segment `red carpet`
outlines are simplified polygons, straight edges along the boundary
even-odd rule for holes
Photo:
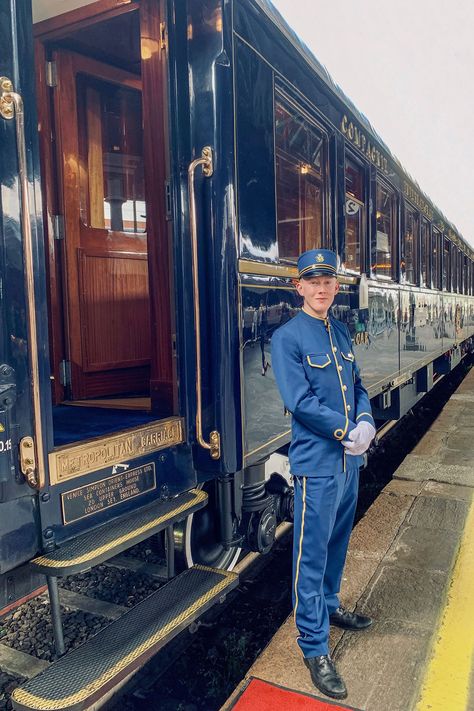
[[[349,710],[358,711],[352,707],[344,706],[338,702],[321,699],[274,685],[256,678],[252,678],[232,708],[235,711],[274,711],[278,708],[278,711],[344,711]]]

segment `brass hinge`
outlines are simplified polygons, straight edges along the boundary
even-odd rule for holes
[[[221,454],[220,435],[218,431],[210,431],[210,454],[211,458],[216,460],[220,458]]]
[[[53,88],[57,86],[57,65],[55,61],[46,61],[46,85]]]
[[[52,222],[53,236],[55,240],[64,240],[64,215],[52,215]]]
[[[71,385],[71,361],[62,360],[59,364],[59,368],[60,384],[66,387]]]
[[[162,50],[166,50],[167,48],[167,42],[166,23],[161,21],[160,26],[160,49]]]
[[[29,486],[33,488],[38,488],[38,479],[36,469],[37,465],[36,460],[34,441],[32,437],[28,436],[21,439],[19,447],[20,453],[20,468]]]

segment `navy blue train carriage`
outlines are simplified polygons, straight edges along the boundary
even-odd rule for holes
[[[66,0],[33,0],[33,21],[28,1],[12,0],[0,12],[1,291],[2,347],[0,365],[0,606],[4,613],[48,584],[58,659],[43,675],[14,693],[15,709],[87,708],[238,582],[232,570],[242,550],[269,551],[279,522],[292,517],[291,489],[284,477],[269,473],[284,469],[290,426],[275,386],[270,353],[271,334],[300,308],[293,282],[297,255],[305,249],[323,247],[338,250],[342,286],[333,313],[349,326],[379,427],[401,417],[469,352],[474,331],[474,251],[403,169],[374,131],[266,0]],[[83,647],[64,656],[57,578],[90,568],[160,531],[166,544],[169,583]]]

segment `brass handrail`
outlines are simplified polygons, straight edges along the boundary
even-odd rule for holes
[[[210,451],[211,459],[220,459],[220,434],[216,431],[211,431],[209,443],[204,439],[202,431],[202,385],[201,362],[201,340],[200,317],[199,288],[197,230],[196,205],[194,187],[194,176],[196,168],[201,165],[204,177],[211,177],[213,173],[213,156],[211,147],[207,146],[202,149],[201,157],[192,161],[188,169],[188,187],[190,207],[190,221],[192,252],[192,263],[195,331],[196,361],[196,437],[200,446]]]
[[[34,444],[29,437],[25,437],[20,444],[21,462],[21,469],[29,485],[34,488],[41,489],[45,484],[45,465],[43,449],[40,394],[36,308],[34,282],[33,246],[29,204],[29,192],[24,124],[24,110],[22,97],[18,93],[14,92],[12,83],[7,77],[0,77],[0,115],[7,120],[16,118],[16,132],[20,194],[20,220],[24,245],[24,262],[28,333],[28,350],[30,369],[30,382],[32,394],[33,410]],[[29,454],[25,455],[30,450]]]

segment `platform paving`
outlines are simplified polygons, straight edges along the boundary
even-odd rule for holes
[[[472,369],[413,452],[403,461],[396,474],[354,529],[350,544],[341,593],[343,605],[374,617],[374,625],[363,633],[343,632],[332,628],[330,642],[333,657],[347,684],[349,695],[345,703],[363,711],[410,711],[415,708],[432,650],[440,617],[444,608],[467,516],[474,497],[474,369]],[[251,668],[246,677],[253,676],[293,689],[320,696],[313,686],[296,642],[296,629],[291,615]],[[464,709],[474,711],[474,671],[471,675],[470,699]],[[222,709],[229,708],[240,686]],[[463,711],[457,707],[445,711]]]

